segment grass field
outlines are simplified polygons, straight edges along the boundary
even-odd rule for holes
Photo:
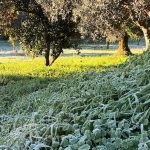
[[[69,150],[98,150],[103,150],[128,149],[133,150],[137,149],[142,150],[148,150],[149,146],[149,112],[150,110],[148,106],[150,97],[149,93],[150,87],[149,63],[150,54],[146,53],[131,58],[111,56],[85,56],[89,52],[85,50],[85,54],[81,56],[63,56],[59,58],[53,66],[45,67],[43,58],[37,58],[34,60],[24,57],[1,57],[0,60],[0,142],[0,148],[16,150],[21,149],[34,149],[39,150],[43,149],[62,150],[62,149]]]

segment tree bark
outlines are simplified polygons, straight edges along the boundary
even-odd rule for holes
[[[141,28],[142,30],[144,35],[146,46],[146,50],[150,50],[150,30],[146,28],[142,27]]]
[[[45,52],[45,65],[48,66],[50,65],[49,57],[50,53],[50,43],[48,41],[47,46]]]
[[[128,45],[128,41],[129,37],[128,36],[126,32],[124,36],[121,37],[123,38],[120,38],[118,45],[118,49],[116,53],[116,55],[126,55],[127,56],[132,55],[132,54]]]

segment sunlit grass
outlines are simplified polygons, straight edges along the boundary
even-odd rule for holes
[[[89,69],[97,71],[99,71],[105,67],[111,66],[112,65],[116,65],[124,62],[127,58],[127,57],[104,56],[100,57],[87,57],[73,56],[67,57],[61,56],[52,66],[46,67],[45,68],[44,62],[44,58],[37,58],[33,60],[30,58],[10,57],[1,59],[0,70],[0,74],[3,75],[23,75],[30,76],[35,77],[33,76],[43,77],[47,76],[52,77],[58,77],[59,75],[63,75],[68,73],[79,72],[88,71]]]
[[[42,57],[37,58],[33,60],[32,58],[26,57],[12,56],[14,57],[1,57],[0,60],[0,74],[3,75],[19,75],[37,77],[58,77],[67,74],[78,72],[82,72],[90,70],[100,71],[105,69],[104,68],[109,66],[116,65],[122,63],[126,61],[127,57],[119,56],[112,56],[114,55],[107,56],[106,54],[110,53],[114,54],[114,50],[82,50],[81,56],[76,56],[76,51],[74,50],[65,50],[63,56],[60,57],[53,65],[49,67],[45,67],[44,62],[44,58]],[[89,57],[91,56],[86,56],[86,54],[105,54],[106,56],[95,56]],[[132,49],[133,53],[139,54],[143,52],[143,50],[133,50]],[[65,54],[69,54],[70,53],[71,55],[66,57]]]

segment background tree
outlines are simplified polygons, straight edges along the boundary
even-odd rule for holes
[[[146,46],[146,50],[150,49],[150,18],[149,14],[150,10],[150,1],[148,0],[132,0],[127,3],[127,8],[130,13],[130,16],[137,26],[139,26],[143,32],[145,38]]]
[[[137,26],[142,30],[145,38],[146,46],[146,50],[148,50],[150,46],[150,14],[149,16],[150,8],[150,1],[148,0],[119,0],[121,1],[115,0],[111,0],[110,2],[109,0],[109,3],[113,3],[111,2],[113,1],[114,5],[117,6],[118,10],[120,8],[124,9],[126,13],[122,14],[123,15],[129,16],[127,17],[130,18],[136,25]]]
[[[128,46],[128,41],[129,35],[128,37],[128,32],[127,28],[131,28],[128,26],[126,26],[129,21],[127,16],[122,14],[126,14],[126,9],[125,11],[124,7],[118,9],[118,6],[115,6],[115,4],[105,1],[101,1],[97,0],[93,1],[89,0],[86,0],[81,3],[80,1],[79,5],[76,10],[76,14],[80,14],[79,17],[81,18],[79,27],[82,34],[85,35],[85,38],[89,36],[91,36],[94,40],[95,38],[104,37],[108,39],[106,40],[113,42],[117,40],[118,42],[119,40],[119,47],[117,51],[117,54],[126,55],[130,55],[131,53],[130,49]],[[112,41],[112,38],[108,38],[113,36],[114,37]]]
[[[0,2],[0,33],[4,35],[7,35],[10,30],[14,25],[14,23],[16,20],[18,15],[14,10],[14,6],[12,1],[2,0]]]

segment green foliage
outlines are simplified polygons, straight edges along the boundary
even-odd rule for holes
[[[51,51],[55,61],[62,51],[61,49],[65,48],[74,47],[77,43],[75,39],[77,38],[80,39],[80,35],[77,29],[77,23],[73,19],[73,3],[68,0],[62,1],[61,2],[55,0],[55,1],[40,3],[40,1],[28,1],[18,0],[10,1],[2,0],[1,3],[2,10],[0,10],[0,20],[1,20],[7,23],[0,22],[0,29],[2,28],[3,32],[7,32],[5,34],[20,42],[23,48],[27,54],[31,54],[34,56],[41,54],[45,54],[46,60],[46,65],[50,65],[49,61],[49,57],[50,49],[54,49]],[[50,13],[47,13],[47,10],[50,11]],[[11,40],[12,44],[15,42]]]
[[[18,39],[23,47],[23,48],[26,52],[28,54],[32,54],[36,56],[37,55],[42,54],[42,50],[43,52],[45,48],[46,49],[45,35],[44,31],[45,33],[45,28],[42,23],[40,19],[41,18],[36,17],[36,15],[27,15],[22,24],[21,28],[18,29],[20,30],[16,30],[16,33],[18,33],[18,35],[15,35],[19,38]]]

